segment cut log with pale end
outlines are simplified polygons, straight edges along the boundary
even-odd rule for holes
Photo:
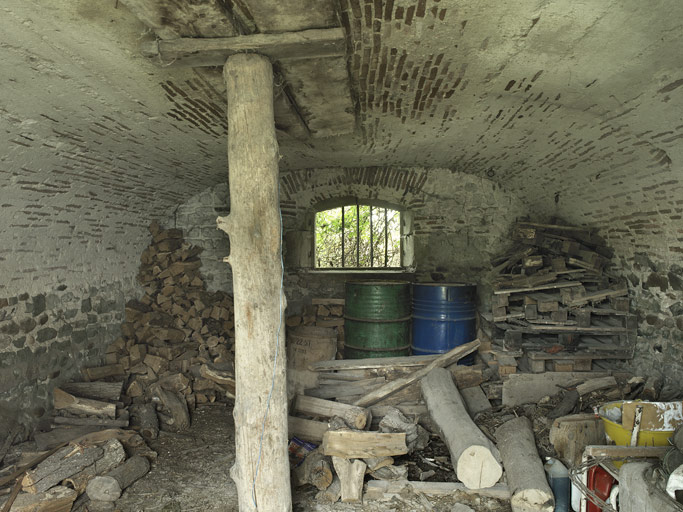
[[[348,404],[323,399],[310,396],[298,395],[295,400],[294,405],[294,411],[298,413],[315,417],[330,418],[337,416],[341,417],[351,428],[363,430],[370,425],[372,418],[370,410]]]
[[[335,470],[341,482],[341,501],[347,503],[356,503],[361,501],[362,497],[363,487],[366,465],[364,462],[359,460],[351,461],[345,458],[334,456],[332,459]]]
[[[294,486],[301,486],[306,484],[310,484],[314,486],[319,490],[327,489],[331,484],[333,480],[333,474],[330,461],[328,457],[324,456],[321,449],[317,448],[309,453],[301,464],[294,469],[292,476]]]
[[[58,410],[65,410],[77,414],[84,414],[91,415],[113,419],[116,417],[116,405],[110,403],[89,399],[77,397],[58,388],[53,389],[54,408]]]
[[[575,414],[558,418],[553,422],[549,434],[549,439],[562,462],[571,467],[578,466],[581,462],[585,447],[591,445],[598,445],[606,443],[604,426],[604,422],[593,414]]]
[[[438,357],[426,366],[415,371],[409,376],[392,381],[357,400],[354,404],[361,407],[365,407],[370,406],[410,385],[410,384],[419,380],[436,368],[441,368],[449,365],[459,360],[473,352],[481,345],[478,339],[462,345]]]
[[[89,481],[96,476],[104,474],[115,468],[125,460],[126,456],[124,448],[120,441],[116,439],[110,439],[103,447],[104,452],[103,456],[92,464],[81,471],[65,479],[63,483],[67,484],[79,494],[83,494]]]
[[[116,501],[121,495],[122,491],[147,473],[150,468],[150,463],[145,457],[139,456],[133,456],[124,463],[110,471],[105,476],[98,476],[94,478],[87,484],[86,491],[91,500],[110,501]]]
[[[439,429],[442,438],[449,449],[453,466],[456,471],[457,478],[469,488],[486,488],[495,485],[503,474],[498,450],[494,445],[481,431],[471,419],[449,371],[441,368],[435,368],[421,382],[422,392],[432,419]]]
[[[74,490],[64,486],[56,486],[46,491],[35,494],[23,493],[17,496],[9,510],[12,512],[68,512],[72,510],[72,503],[77,499],[77,494]],[[4,507],[6,500],[0,497],[0,507]]]
[[[328,431],[329,427],[327,422],[322,422],[313,420],[309,420],[292,416],[288,416],[288,427],[289,437],[296,437],[308,441],[316,443],[320,443],[323,439],[324,434]]]
[[[63,480],[79,472],[99,459],[103,456],[103,449],[99,447],[66,446],[55,453],[43,461],[34,469],[27,472],[22,481],[23,490],[34,494],[46,491]]]
[[[332,503],[336,503],[341,497],[341,482],[338,476],[334,474],[332,482],[328,488],[318,492],[315,497],[317,502]]]
[[[93,382],[79,382],[63,383],[60,387],[63,391],[79,397],[97,400],[119,401],[123,386],[123,381],[113,382],[108,382],[97,381]]]
[[[362,431],[340,430],[336,431],[327,431],[323,436],[322,444],[323,454],[346,458],[363,458],[389,456],[406,454],[408,452],[405,433],[382,433]]]
[[[543,465],[537,451],[531,423],[526,417],[518,417],[503,424],[496,431],[495,435],[506,472],[507,482],[511,495],[511,505],[513,512],[553,512],[555,503],[553,494],[548,484]]]
[[[143,438],[150,440],[156,439],[158,437],[159,429],[159,421],[154,404],[147,404],[140,404],[131,406],[130,408],[132,427],[133,428],[139,431]]]

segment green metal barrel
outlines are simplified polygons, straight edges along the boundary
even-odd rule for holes
[[[401,356],[410,355],[410,320],[411,312],[410,283],[402,281],[375,281],[351,281],[346,283],[345,312],[345,358],[350,359]]]

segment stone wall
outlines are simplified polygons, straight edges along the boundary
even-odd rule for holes
[[[95,366],[102,361],[106,345],[119,335],[127,291],[120,283],[111,283],[84,289],[72,289],[62,284],[52,291],[33,295],[26,293],[0,298],[0,402],[5,410],[0,410],[0,424],[11,417],[17,418],[25,425],[31,425],[49,409],[52,389],[61,383],[79,377],[81,368],[85,366]]]
[[[312,260],[310,256],[292,255],[293,250],[305,253],[312,250],[312,226],[316,205],[341,198],[367,200],[389,204],[412,213],[413,220],[414,269],[408,273],[377,273],[373,277],[430,281],[456,281],[479,282],[489,267],[489,258],[504,251],[509,244],[507,233],[512,223],[527,214],[524,203],[491,180],[446,169],[401,169],[373,167],[369,168],[334,168],[287,171],[281,174],[280,192],[284,234],[286,270],[285,283],[290,312],[296,312],[311,296],[343,296],[344,282],[349,279],[367,277],[367,273],[315,271],[301,261]],[[168,224],[185,230],[187,241],[205,247],[203,271],[210,289],[231,290],[230,270],[222,260],[229,252],[228,236],[216,229],[215,218],[229,211],[227,184],[219,184],[196,195],[178,207],[169,215]]]
[[[227,235],[216,228],[216,217],[228,215],[229,209],[229,195],[227,182],[207,188],[176,207],[165,223],[168,227],[183,229],[185,240],[190,243],[202,247],[204,251],[201,256],[202,262],[202,274],[209,290],[214,291],[220,290],[232,293],[232,279],[229,265],[223,262],[223,258],[229,254],[229,241]]]

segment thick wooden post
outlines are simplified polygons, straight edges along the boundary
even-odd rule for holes
[[[218,219],[218,227],[227,232],[230,238],[231,253],[228,260],[232,266],[235,316],[236,354],[236,397],[234,411],[236,434],[236,461],[230,473],[236,483],[241,511],[291,511],[290,475],[287,448],[286,356],[284,318],[285,298],[282,290],[281,227],[278,192],[278,147],[275,135],[273,107],[273,73],[270,61],[265,57],[255,54],[240,54],[229,57],[223,70],[227,85],[228,151],[231,213],[228,217]]]

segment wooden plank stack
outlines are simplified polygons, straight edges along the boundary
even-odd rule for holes
[[[518,223],[513,234],[519,244],[516,249],[494,261],[494,276],[491,314],[481,314],[481,325],[487,333],[513,355],[525,353],[532,371],[544,371],[547,361],[551,361],[556,371],[589,370],[594,359],[631,359],[635,340],[636,317],[629,312],[628,289],[626,283],[613,277],[609,272],[612,251],[605,244],[605,240],[588,228],[547,224]]]

